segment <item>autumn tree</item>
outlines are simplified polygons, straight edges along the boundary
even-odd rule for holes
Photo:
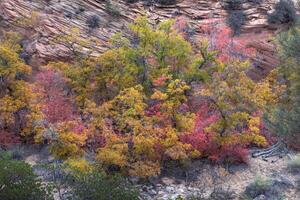
[[[118,172],[136,176],[147,177],[159,174],[162,166],[168,161],[182,162],[192,158],[198,158],[204,156],[220,161],[231,160],[235,161],[245,160],[248,145],[264,146],[268,143],[260,132],[261,124],[261,116],[265,109],[266,105],[271,105],[277,102],[277,93],[281,92],[282,88],[276,85],[275,71],[268,77],[257,84],[246,75],[250,65],[245,56],[237,53],[244,50],[245,45],[237,46],[227,44],[236,41],[225,35],[225,39],[221,35],[223,29],[218,31],[214,41],[203,40],[194,45],[194,50],[191,45],[178,30],[172,20],[164,21],[156,26],[151,26],[145,17],[139,17],[129,26],[130,36],[117,34],[111,40],[112,48],[96,58],[83,58],[72,63],[53,63],[49,65],[58,75],[63,77],[67,87],[67,93],[74,97],[80,112],[76,120],[62,122],[53,127],[53,133],[50,130],[51,150],[57,158],[65,159],[83,154],[85,147],[97,152],[96,158],[101,169],[107,172]],[[208,109],[193,104],[191,98],[199,99],[200,103],[207,105]],[[72,129],[82,124],[81,132],[77,132]],[[253,52],[249,49],[248,55]]]
[[[249,62],[243,62],[239,61],[223,63],[217,61],[210,71],[211,77],[200,89],[199,95],[203,97],[203,101],[209,109],[201,106],[199,111],[202,117],[197,117],[196,127],[193,133],[182,137],[183,141],[188,143],[214,160],[224,160],[226,156],[231,159],[244,160],[246,157],[245,148],[251,145],[266,146],[267,142],[265,138],[261,133],[261,116],[267,105],[274,105],[278,100],[278,95],[283,89],[281,86],[276,84],[276,72],[272,73],[264,80],[258,83],[253,82],[246,74],[250,65]]]
[[[12,133],[20,136],[29,138],[41,133],[43,130],[43,125],[41,121],[43,117],[41,111],[40,113],[39,97],[35,90],[35,86],[26,81],[26,77],[31,74],[31,68],[22,61],[19,57],[19,53],[21,49],[20,45],[18,44],[18,40],[14,34],[7,34],[5,39],[1,41],[0,46],[0,95],[0,127],[2,130],[6,130]]]
[[[231,137],[233,132],[242,132],[240,140],[241,138],[248,142],[253,142],[259,145],[264,145],[265,141],[263,137],[259,135],[258,127],[260,118],[255,116],[255,112],[263,111],[266,105],[274,104],[277,100],[276,89],[280,89],[272,85],[273,78],[272,75],[262,82],[256,83],[251,80],[246,74],[246,72],[249,67],[249,62],[233,62],[228,64],[219,63],[216,67],[216,71],[213,72],[211,79],[203,90],[201,91],[204,96],[206,96],[211,103],[219,113],[221,118],[213,128],[219,132],[221,137],[225,136]],[[228,138],[225,137],[221,140]]]
[[[49,64],[54,68],[59,69],[66,77],[72,91],[75,95],[80,107],[83,109],[86,99],[92,100],[98,104],[110,99],[117,95],[120,91],[126,88],[141,84],[147,92],[151,92],[152,82],[156,79],[163,75],[167,76],[171,75],[175,78],[183,78],[183,72],[188,72],[191,65],[196,60],[191,46],[175,28],[173,28],[174,24],[173,20],[164,21],[155,27],[151,26],[146,17],[138,17],[133,23],[129,25],[129,30],[131,37],[126,36],[119,33],[113,36],[111,40],[111,44],[113,48],[105,52],[95,59],[88,56],[82,57],[74,62],[69,64],[63,63],[55,63]],[[77,40],[70,36],[62,39],[68,41],[76,47],[81,44]]]
[[[190,145],[179,142],[179,129],[172,123],[166,122],[162,127],[162,121],[158,120],[158,122],[156,117],[160,117],[157,113],[155,118],[152,114],[144,112],[147,108],[146,97],[143,93],[143,87],[139,85],[124,90],[112,100],[105,103],[99,107],[90,108],[93,115],[92,126],[96,134],[101,134],[105,136],[106,142],[104,146],[100,148],[97,157],[101,164],[108,170],[116,169],[132,175],[146,177],[159,174],[161,166],[163,160],[169,159],[176,160],[183,160],[189,158],[188,154],[190,149]],[[170,102],[165,107],[171,109],[172,104],[174,105],[176,101]],[[168,114],[173,117],[173,113]]]
[[[85,144],[85,142],[87,138],[87,130],[83,125],[78,122],[74,121],[65,121],[67,122],[62,122],[58,124],[55,128],[51,129],[51,128],[45,133],[45,137],[49,140],[50,146],[50,152],[58,159],[79,158],[84,155],[84,150],[83,148]]]
[[[216,57],[223,62],[231,61],[236,59],[241,60],[246,60],[254,56],[256,56],[256,52],[254,48],[249,47],[248,44],[252,39],[248,37],[238,36],[233,36],[231,30],[223,21],[219,20],[209,20],[208,22],[200,25],[199,27],[200,31],[208,41],[209,46],[209,50],[213,51],[217,51]]]
[[[126,88],[139,84],[143,86],[145,90],[150,91],[153,81],[163,75],[167,76],[171,75],[175,78],[179,78],[184,71],[187,70],[191,63],[194,61],[192,47],[173,27],[174,21],[170,20],[164,21],[154,28],[150,25],[145,17],[138,17],[133,23],[129,25],[129,30],[132,36],[133,37],[126,37],[120,34],[116,34],[111,41],[114,48],[99,56],[97,60],[94,73],[95,79],[95,87],[99,89],[105,97],[111,98],[119,93],[118,92]]]
[[[41,109],[44,115],[45,121],[48,123],[55,124],[60,122],[69,121],[73,121],[76,116],[75,110],[71,96],[68,96],[66,91],[66,84],[62,76],[58,73],[53,70],[49,69],[41,69],[41,71],[35,75],[35,83],[39,89],[42,98],[41,103]]]

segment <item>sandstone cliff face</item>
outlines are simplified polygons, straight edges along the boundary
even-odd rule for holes
[[[210,20],[222,20],[226,18],[227,13],[221,0],[178,0],[177,5],[164,6],[157,4],[149,6],[142,2],[130,4],[123,1],[116,2],[120,15],[114,18],[107,10],[105,0],[0,0],[0,25],[22,33],[27,38],[25,47],[27,52],[31,55],[33,64],[59,59],[64,60],[68,59],[72,55],[67,45],[56,39],[63,35],[67,35],[71,33],[74,28],[78,28],[81,38],[91,37],[93,42],[87,43],[81,43],[81,51],[87,51],[92,48],[92,54],[96,55],[104,51],[109,47],[108,40],[115,32],[126,31],[126,25],[130,22],[138,15],[146,14],[150,18],[152,23],[155,24],[162,20],[167,18],[182,17],[189,22],[195,31],[195,37],[202,35],[198,27]],[[268,12],[272,10],[275,0],[270,0],[252,1],[250,0],[243,3],[242,8],[247,15],[247,21],[242,31],[242,35],[253,38],[253,42],[249,44],[258,49],[259,54],[258,58],[252,58],[257,61],[259,70],[255,70],[251,72],[252,76],[256,78],[257,74],[264,74],[277,63],[273,48],[268,42],[269,35],[274,33],[275,29],[266,23],[266,16]],[[86,20],[93,15],[97,15],[100,19],[98,28],[92,30],[87,27]],[[23,23],[24,19],[31,19],[29,23]]]

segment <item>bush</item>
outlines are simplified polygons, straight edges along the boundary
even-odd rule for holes
[[[100,18],[96,15],[91,15],[93,16],[89,16],[86,21],[86,23],[88,26],[88,27],[92,29],[99,28]]]
[[[244,194],[248,197],[254,198],[260,195],[264,195],[271,187],[271,181],[268,179],[264,177],[260,176],[256,176],[254,182],[247,186],[245,191]]]
[[[296,9],[294,4],[293,1],[289,0],[280,0],[275,6],[274,8],[274,12],[269,15],[268,18],[268,22],[271,24],[280,24],[295,23],[297,18]]]
[[[78,175],[74,177],[74,180],[70,181],[70,185],[73,187],[74,195],[75,199],[87,199],[116,200],[138,200],[138,192],[130,186],[130,184],[122,178],[117,176],[108,176],[98,173],[92,172],[94,173],[84,174]]]
[[[0,186],[1,190],[0,195],[0,199],[11,200],[46,200],[53,199],[48,186],[43,185],[42,183],[33,172],[32,168],[28,164],[23,161],[11,160],[10,154],[6,152],[7,153],[1,153],[0,160]]]
[[[227,10],[235,10],[240,9],[244,0],[224,0],[225,8]]]
[[[242,27],[245,22],[246,18],[245,14],[241,11],[232,11],[234,12],[230,12],[228,17],[227,19],[227,23],[228,25],[231,29],[233,33],[233,35],[237,35],[240,34],[241,29]]]
[[[258,176],[256,176],[255,180],[251,184],[247,186],[245,191],[244,193],[244,197],[247,199],[252,198],[250,199],[254,199],[257,197],[261,195],[264,195],[266,199],[278,200],[283,198],[282,191],[281,193],[282,186],[278,187],[276,181],[277,180],[272,180],[264,177]]]
[[[300,80],[300,68],[299,64],[300,58],[300,30],[297,28],[291,28],[290,30],[279,33],[276,38],[279,49],[281,60],[279,67],[280,76],[285,78],[279,82],[283,82],[287,86],[284,98],[280,104],[271,110],[271,112],[265,114],[264,122],[269,131],[278,135],[279,137],[284,138],[289,147],[296,150],[300,150],[300,126],[299,122],[300,118],[300,97],[299,99],[300,90],[299,86]]]
[[[300,155],[296,156],[295,158],[288,162],[287,166],[290,172],[295,173],[300,173]]]
[[[177,0],[156,0],[157,3],[164,5],[172,5],[177,3]]]
[[[218,159],[217,161],[222,163],[233,164],[248,163],[248,154],[249,156],[248,150],[247,148],[240,146],[234,146],[228,145],[230,146],[223,146],[220,151],[219,154]]]
[[[298,60],[296,61],[300,61],[300,29],[296,28],[298,29],[289,29],[291,30],[284,32],[279,33],[276,38],[280,46],[282,55],[283,58],[287,58],[292,57],[292,58]],[[288,70],[284,69],[282,69],[286,71]],[[298,129],[297,131],[294,132],[298,132]]]
[[[127,3],[135,3],[139,1],[140,0],[126,0]]]
[[[221,187],[216,187],[210,195],[210,200],[223,200],[221,199],[231,200],[236,198],[236,196],[235,192],[229,189],[230,188],[226,189]]]
[[[201,194],[187,196],[185,199],[186,200],[229,200],[236,199],[236,193],[228,188],[224,188],[216,186],[213,189],[212,193],[207,197],[204,197],[207,195],[203,194],[206,192],[199,193]],[[180,200],[182,199],[177,199]]]
[[[113,3],[109,0],[107,1],[106,2],[106,6],[105,4],[106,10],[109,14],[110,15],[114,17],[118,17],[122,14],[121,13],[117,4]]]
[[[80,6],[76,11],[76,14],[79,14],[84,12],[85,10],[85,8]]]

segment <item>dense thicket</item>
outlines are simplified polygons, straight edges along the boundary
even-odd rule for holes
[[[79,156],[85,146],[97,151],[96,159],[105,172],[119,172],[136,176],[148,177],[159,173],[165,162],[173,161],[182,162],[192,158],[207,157],[213,160],[223,162],[235,162],[246,161],[247,146],[252,145],[266,146],[268,142],[260,132],[261,124],[260,118],[265,106],[276,103],[279,89],[276,85],[272,84],[274,80],[271,75],[259,83],[255,83],[245,75],[251,64],[245,61],[231,58],[221,62],[221,53],[209,48],[210,44],[204,41],[198,44],[200,52],[194,51],[182,32],[176,28],[175,21],[171,20],[162,22],[156,27],[152,27],[144,17],[139,17],[129,27],[132,37],[126,37],[117,33],[112,39],[113,48],[96,58],[87,58],[75,63],[53,63],[49,65],[51,71],[65,79],[65,83],[74,98],[81,119],[73,121],[71,126],[64,122],[54,125],[54,133],[59,135],[54,138],[48,138],[51,143],[52,152],[60,158],[66,159],[70,157]],[[199,96],[201,100],[195,103],[188,101],[193,96]],[[236,50],[232,47],[226,54],[227,57]],[[191,83],[201,88],[193,91]],[[82,124],[76,129],[76,123]]]
[[[5,140],[4,136],[6,136],[5,132],[11,132],[15,137],[24,136],[22,137],[30,138],[41,133],[43,129],[43,124],[39,123],[42,119],[42,115],[40,108],[38,95],[35,91],[34,85],[29,83],[27,80],[31,73],[31,67],[25,64],[24,61],[19,58],[19,54],[21,50],[19,43],[18,45],[19,40],[15,34],[7,33],[3,40],[0,41],[0,131],[2,140]]]
[[[173,20],[163,21],[153,28],[145,17],[138,17],[129,27],[129,35],[116,34],[111,40],[112,48],[98,57],[83,55],[78,56],[74,45],[69,46],[77,58],[68,63],[52,63],[30,76],[30,68],[20,60],[12,42],[2,42],[2,77],[6,80],[4,85],[7,89],[1,97],[0,103],[5,103],[8,97],[12,102],[8,107],[18,100],[22,106],[7,110],[0,110],[2,130],[24,139],[47,144],[55,158],[62,161],[82,164],[87,151],[96,153],[92,160],[97,163],[96,169],[108,173],[119,173],[133,176],[148,177],[159,174],[163,166],[170,162],[183,163],[191,159],[206,157],[217,162],[247,162],[247,149],[251,146],[267,146],[268,142],[261,131],[263,127],[261,117],[267,105],[275,105],[283,88],[276,84],[276,73],[272,72],[267,78],[256,83],[247,76],[247,72],[251,65],[247,60],[248,49],[231,43],[230,34],[225,27],[221,37],[215,34],[209,41],[204,39],[193,45],[187,40],[184,24]],[[9,116],[18,116],[21,109],[28,118],[21,127],[18,123],[21,120],[9,121]],[[75,33],[69,37],[62,38],[67,44],[84,43]],[[29,85],[20,92],[16,85]],[[212,34],[215,27],[206,28]],[[19,75],[28,71],[28,77]],[[30,95],[29,100],[25,95]]]

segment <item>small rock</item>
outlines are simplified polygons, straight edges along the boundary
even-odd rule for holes
[[[266,199],[265,195],[260,195],[254,199],[252,200],[265,200]]]
[[[157,193],[158,192],[153,189],[149,190],[148,193],[152,196],[156,195]]]
[[[170,185],[175,183],[175,180],[171,178],[165,177],[164,176],[161,180],[162,183],[166,185]]]
[[[136,184],[140,181],[140,178],[138,177],[129,177],[128,179],[131,183]]]
[[[185,192],[187,188],[183,185],[178,185],[176,189],[176,192],[179,193],[185,193]]]
[[[168,186],[164,189],[169,193],[175,192],[174,191],[174,187],[170,186]]]
[[[158,191],[158,195],[163,195],[165,193],[162,191]]]

